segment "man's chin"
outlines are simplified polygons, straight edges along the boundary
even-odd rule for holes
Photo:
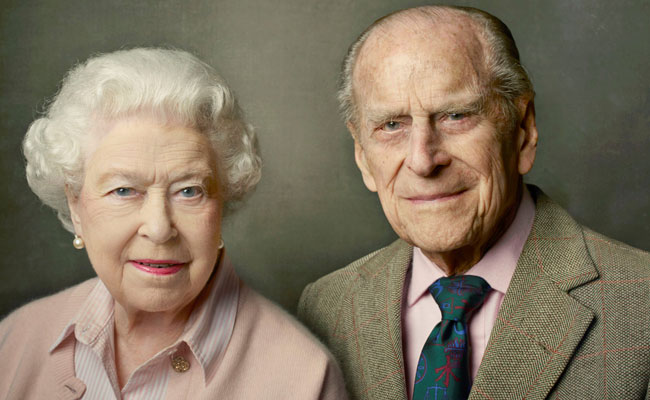
[[[419,235],[415,237],[412,236],[405,240],[409,243],[419,248],[426,253],[437,253],[442,254],[457,251],[467,247],[470,242],[467,234],[446,235],[443,233],[432,233],[423,237]]]
[[[434,255],[439,254],[446,254],[461,250],[461,249],[466,247],[466,244],[457,242],[441,243],[438,242],[434,243],[427,242],[419,243],[412,243],[412,245],[416,246],[422,250],[426,254],[430,254]]]
[[[402,232],[396,231],[400,237],[422,249],[427,249],[438,252],[446,252],[461,248],[468,245],[472,241],[473,233],[473,228],[476,224],[475,214],[469,210],[450,213],[448,212],[435,215],[428,214],[415,214],[411,216],[403,226]]]

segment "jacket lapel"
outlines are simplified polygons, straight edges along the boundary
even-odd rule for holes
[[[470,399],[520,399],[542,399],[546,397],[564,370],[594,317],[593,312],[576,301],[567,293],[572,289],[598,277],[594,264],[588,253],[581,228],[564,210],[553,202],[536,188],[530,187],[531,192],[536,199],[536,214],[532,229],[523,251],[499,312],[470,395]]]
[[[360,284],[353,299],[354,319],[356,327],[359,353],[362,367],[362,378],[365,383],[365,399],[406,399],[405,373],[402,349],[401,320],[401,306],[405,275],[410,265],[412,254],[412,247],[399,239],[362,267]]]

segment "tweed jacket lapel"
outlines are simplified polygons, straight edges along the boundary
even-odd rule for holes
[[[406,399],[405,372],[402,350],[401,317],[401,306],[405,275],[410,265],[412,254],[412,247],[400,239],[360,268],[360,282],[353,299],[353,314],[357,325],[353,328],[360,333],[357,336],[362,379],[365,383],[365,398],[381,400],[390,399]]]
[[[534,223],[499,312],[483,359],[474,383],[469,399],[520,399],[542,399],[546,397],[564,370],[594,317],[594,313],[575,300],[567,293],[572,289],[599,277],[586,246],[581,227],[561,208],[535,187],[529,187],[536,200],[536,213]]]

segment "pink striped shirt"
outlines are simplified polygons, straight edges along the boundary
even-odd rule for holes
[[[469,337],[471,352],[470,366],[472,378],[475,377],[489,339],[491,330],[515,269],[523,247],[532,227],[535,213],[535,203],[525,187],[523,197],[514,220],[504,234],[488,251],[479,262],[465,274],[483,277],[494,290],[489,293],[482,307],[477,311],[469,322]],[[441,311],[433,298],[428,292],[428,287],[438,279],[447,275],[416,247],[414,251],[410,277],[406,277],[405,300],[402,304],[402,327],[408,394],[412,396],[416,370],[422,348],[432,330],[441,320]]]
[[[166,393],[170,380],[176,383],[180,380],[193,381],[193,375],[199,374],[204,385],[215,371],[231,337],[236,317],[239,293],[239,279],[236,275],[228,258],[224,255],[214,278],[199,296],[183,333],[174,344],[162,350],[132,373],[124,387],[120,391],[114,357],[114,301],[108,290],[100,280],[94,288],[76,316],[72,319],[52,346],[50,352],[56,348],[69,336],[74,334],[75,344],[74,361],[75,375],[87,385],[82,399],[113,399],[136,400],[162,399],[166,397]],[[184,360],[190,362],[188,371],[178,372],[172,367],[172,359],[180,356]]]

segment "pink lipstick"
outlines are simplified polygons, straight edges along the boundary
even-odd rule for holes
[[[130,260],[130,263],[136,268],[140,270],[151,274],[158,275],[168,275],[173,274],[179,271],[186,263],[181,262],[176,260],[164,260],[142,259],[136,260]]]

